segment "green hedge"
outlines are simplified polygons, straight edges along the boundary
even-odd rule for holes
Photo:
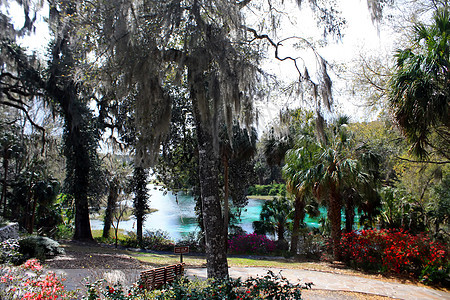
[[[286,188],[285,184],[272,184],[270,185],[255,185],[248,188],[248,195],[269,196],[285,196],[286,194]]]

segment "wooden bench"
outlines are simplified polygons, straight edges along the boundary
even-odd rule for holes
[[[145,289],[150,290],[158,289],[162,287],[165,283],[173,282],[177,276],[180,276],[184,274],[184,263],[180,263],[178,264],[172,265],[165,267],[157,268],[141,272],[140,277],[143,285]]]

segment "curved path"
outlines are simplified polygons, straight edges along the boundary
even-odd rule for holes
[[[398,299],[405,299],[410,300],[414,299],[423,300],[429,299],[444,300],[450,300],[450,293],[429,288],[413,285],[394,282],[387,282],[379,280],[355,276],[319,271],[295,269],[263,268],[252,267],[230,267],[230,276],[233,278],[243,278],[261,276],[265,275],[269,269],[275,273],[280,273],[291,282],[296,283],[300,279],[302,283],[313,282],[312,289],[332,291],[342,291],[363,293],[388,297]],[[83,287],[82,280],[89,277],[91,282],[99,278],[104,278],[110,282],[115,282],[119,281],[126,285],[136,281],[139,276],[140,270],[135,270],[77,269],[59,269],[53,271],[66,278],[65,285],[67,289],[72,290]],[[190,268],[185,270],[188,277],[202,279],[206,278],[206,268]],[[340,299],[335,297],[327,298],[319,298],[315,297],[309,299]],[[350,297],[341,299],[355,299]],[[306,294],[305,299],[310,298]]]

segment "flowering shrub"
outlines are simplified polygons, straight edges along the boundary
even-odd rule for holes
[[[19,264],[24,261],[23,260],[23,256],[19,251],[20,246],[19,245],[18,240],[14,239],[9,239],[0,243],[0,263],[6,263]]]
[[[149,291],[148,293],[140,283],[136,283],[132,285],[132,287],[126,290],[119,284],[115,284],[114,286],[110,286],[102,287],[101,285],[104,280],[99,280],[93,283],[86,282],[86,286],[88,289],[87,295],[81,299],[86,300],[95,300],[99,299],[118,300],[128,300],[153,299],[148,297]]]
[[[228,242],[228,246],[231,253],[236,254],[266,254],[275,251],[276,247],[276,243],[268,238],[264,235],[260,235],[254,233],[250,234],[233,236]]]
[[[423,234],[419,235],[413,235],[401,230],[400,231],[386,230],[365,230],[343,234],[341,241],[341,247],[342,259],[351,265],[366,270],[370,270],[395,273],[404,273],[413,275],[425,282],[438,282],[445,279],[448,275],[449,271],[449,266],[448,253],[446,247],[440,243],[432,240],[427,236]]]
[[[20,299],[24,300],[29,299],[49,300],[52,299],[75,299],[74,294],[71,292],[66,291],[62,283],[63,280],[58,278],[54,273],[50,272],[44,274],[42,265],[38,261],[37,259],[32,259],[27,261],[19,267],[3,267],[0,273],[0,299],[4,300],[9,299]]]
[[[225,279],[208,280],[207,282],[201,283],[189,280],[183,277],[169,285],[165,289],[158,293],[153,294],[154,299],[218,299],[238,299],[242,300],[259,299],[301,299],[301,290],[310,288],[313,283],[299,284],[292,284],[283,276],[274,274],[271,270],[263,277],[249,278],[244,281],[229,278]]]

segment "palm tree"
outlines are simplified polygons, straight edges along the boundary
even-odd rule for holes
[[[260,216],[260,220],[253,223],[255,233],[262,234],[270,233],[272,234],[276,233],[279,244],[286,243],[285,240],[284,234],[287,226],[293,209],[292,204],[286,197],[277,197],[272,200],[269,200],[264,203],[262,209]]]
[[[297,252],[297,248],[299,237],[300,224],[302,224],[305,216],[306,200],[309,194],[311,196],[312,186],[305,178],[309,169],[315,164],[315,153],[318,149],[318,144],[309,139],[304,136],[304,147],[288,150],[285,159],[286,163],[283,169],[283,176],[286,181],[286,185],[287,191],[295,196],[294,207],[294,215],[293,228],[291,242],[291,253],[295,255]]]
[[[344,204],[343,191],[347,188],[355,184],[364,176],[361,170],[359,162],[353,158],[350,148],[351,135],[346,128],[348,117],[343,116],[337,119],[333,125],[329,127],[328,137],[323,145],[311,138],[303,141],[303,147],[288,151],[287,162],[284,172],[288,185],[289,190],[295,195],[300,210],[304,204],[302,197],[308,193],[312,193],[318,201],[323,201],[327,208],[327,216],[330,223],[333,254],[335,260],[339,260],[339,248],[341,233],[341,211]],[[294,230],[293,239],[297,238]],[[302,214],[301,214],[296,218],[301,218]]]
[[[406,137],[407,141],[411,144],[411,152],[420,158],[427,157],[430,147],[443,157],[450,159],[450,124],[448,116],[449,110],[450,88],[449,80],[450,76],[449,70],[450,64],[450,13],[447,6],[437,10],[434,16],[434,23],[430,26],[419,24],[415,26],[414,31],[415,43],[407,49],[399,50],[396,55],[397,63],[395,71],[391,79],[389,99],[393,112],[394,117]],[[436,141],[431,140],[433,135],[439,137]]]
[[[320,163],[313,167],[308,175],[310,182],[314,182],[313,192],[316,198],[325,200],[327,208],[327,215],[331,228],[331,234],[333,257],[335,260],[339,260],[339,247],[341,235],[341,212],[343,205],[342,192],[342,188],[355,181],[355,177],[358,172],[358,163],[355,159],[348,158],[341,153],[338,149],[331,147],[325,147],[319,158]]]

